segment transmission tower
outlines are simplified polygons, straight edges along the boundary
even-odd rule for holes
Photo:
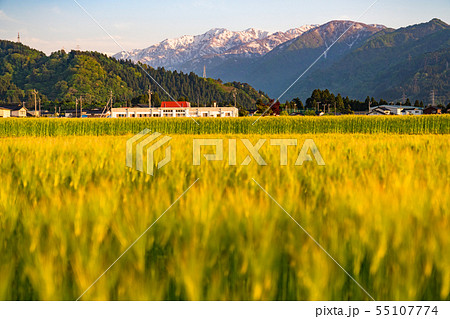
[[[21,43],[20,37],[20,33],[18,33],[17,42],[17,43]]]
[[[414,78],[414,86],[413,90],[416,95],[419,91],[418,83],[418,79],[416,75]]]
[[[431,102],[431,106],[435,106],[435,90],[432,90],[430,94]]]

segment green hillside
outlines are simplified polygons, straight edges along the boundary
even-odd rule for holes
[[[31,102],[32,90],[37,89],[43,105],[49,107],[57,104],[68,107],[72,106],[76,97],[83,96],[85,101],[92,106],[98,106],[103,105],[107,102],[112,91],[116,105],[125,105],[132,102],[145,103],[146,93],[150,85],[155,94],[154,101],[157,105],[159,100],[170,100],[169,96],[151,80],[149,76],[138,66],[129,61],[119,61],[96,52],[88,52],[72,51],[68,53],[59,51],[47,56],[43,53],[18,43],[6,41],[0,41],[0,103],[18,103],[25,100]],[[236,92],[236,99],[238,104],[250,108],[260,99],[267,100],[267,96],[246,84],[238,83],[228,83],[224,84],[219,81],[199,77],[193,73],[187,74],[157,69],[142,65],[146,72],[158,82],[175,100],[189,100],[194,104],[209,105],[213,100],[222,106],[234,103],[233,91]]]
[[[450,26],[436,18],[430,22],[396,30],[386,30],[374,36],[363,45],[329,66],[312,72],[302,84],[294,87],[291,94],[301,96],[306,95],[314,88],[327,88],[334,91],[342,92],[356,98],[363,98],[368,95],[395,101],[401,99],[404,93],[410,100],[423,100],[428,102],[431,90],[436,90],[437,102],[446,104],[450,99],[450,87],[448,63],[450,62]]]

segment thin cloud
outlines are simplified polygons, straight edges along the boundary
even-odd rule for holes
[[[62,13],[61,9],[57,6],[55,6],[51,8],[51,10],[54,14],[58,14],[58,15]]]
[[[0,10],[0,22],[16,22],[14,23],[18,22],[17,20],[9,16],[2,10]]]

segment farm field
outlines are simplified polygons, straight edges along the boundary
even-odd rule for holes
[[[36,121],[22,120],[0,121],[0,136],[29,135],[37,136],[0,138],[0,300],[76,300],[195,180],[200,180],[184,195],[80,300],[370,300],[369,296],[348,277],[253,180],[257,182],[349,272],[375,300],[450,300],[450,176],[449,135],[401,135],[375,133],[384,130],[411,130],[393,122],[373,127],[373,134],[277,134],[281,126],[262,125],[268,132],[249,134],[229,131],[206,138],[233,138],[238,140],[238,164],[248,155],[239,141],[245,137],[254,143],[260,138],[297,138],[300,146],[290,148],[287,166],[279,166],[279,148],[266,146],[259,151],[269,165],[260,167],[253,161],[247,166],[229,166],[226,160],[192,166],[192,140],[199,134],[171,135],[172,162],[151,176],[125,167],[125,144],[128,138],[153,121],[149,120],[120,122],[124,127],[79,130],[86,122],[55,128],[55,121],[45,119]],[[327,166],[309,162],[297,167],[293,164],[303,141],[312,137]],[[448,116],[432,126],[424,116],[417,120],[410,117],[404,121],[417,121],[413,134],[430,133],[433,127],[443,133],[448,132]],[[167,133],[186,122],[181,122],[160,132]],[[318,130],[325,130],[320,121],[312,122]],[[62,136],[118,134],[122,136]],[[304,130],[299,126],[289,126],[294,130]],[[303,118],[290,121],[309,121]]]
[[[308,134],[331,133],[353,133],[376,134],[383,133],[406,134],[450,134],[450,115],[400,116],[327,116],[317,117],[313,116],[277,117],[271,117],[221,118],[220,120],[212,118],[145,118],[123,119],[53,119],[49,118],[31,119],[0,119],[0,137],[41,136],[91,136],[135,134],[145,129],[168,134],[193,134],[197,135],[212,134]]]

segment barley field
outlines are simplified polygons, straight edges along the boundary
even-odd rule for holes
[[[423,116],[335,116],[309,117],[295,116],[269,117],[223,118],[219,120],[212,118],[177,118],[101,119],[53,119],[49,118],[31,119],[0,119],[0,137],[41,136],[91,136],[136,134],[146,128],[155,131],[168,134],[197,134],[201,135],[208,134],[308,134],[331,133],[352,133],[377,134],[381,133],[404,134],[450,134],[450,115],[427,115]]]
[[[369,296],[349,278],[254,181],[258,182],[375,300],[450,300],[450,177],[449,135],[346,134],[280,134],[275,126],[274,132],[247,134],[230,132],[206,136],[237,140],[239,165],[248,154],[239,139],[247,138],[254,143],[260,138],[297,138],[300,146],[289,148],[288,166],[279,166],[279,148],[266,145],[259,151],[269,165],[260,167],[253,161],[247,166],[229,166],[227,160],[211,162],[203,160],[200,166],[192,166],[192,141],[198,133],[171,135],[172,162],[150,175],[125,167],[125,142],[147,122],[119,122],[127,127],[116,132],[119,136],[60,136],[65,135],[108,135],[112,129],[89,128],[89,133],[81,129],[87,122],[79,122],[71,128],[55,128],[52,120],[12,122],[10,126],[0,121],[0,142],[0,300],[75,300],[191,185],[198,180],[80,300],[370,300]],[[293,165],[302,142],[312,137],[327,166],[319,166],[314,162],[307,162],[300,166]],[[22,131],[23,125],[33,126]]]

